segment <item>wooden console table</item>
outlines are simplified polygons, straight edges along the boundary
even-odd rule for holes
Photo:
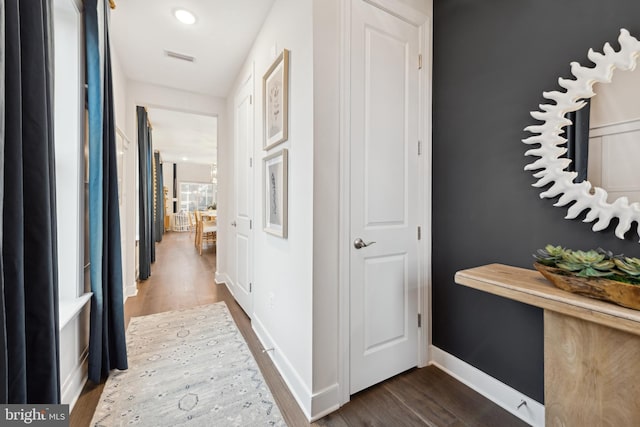
[[[640,426],[640,311],[630,309],[564,291],[555,287],[537,271],[498,264],[492,264],[457,272],[455,276],[456,283],[544,309],[545,426]]]

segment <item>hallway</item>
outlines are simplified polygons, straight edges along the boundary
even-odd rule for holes
[[[354,395],[349,403],[313,424],[318,427],[403,426],[502,426],[525,426],[526,424],[496,405],[435,367],[431,366],[421,369],[413,369]],[[127,299],[125,306],[125,325],[133,317],[224,301],[227,305],[260,368],[289,427],[310,426],[307,420],[267,354],[262,352],[262,347],[251,327],[250,320],[235,301],[224,285],[216,285],[214,281],[216,254],[212,247],[205,248],[200,257],[193,243],[193,234],[187,233],[170,232],[165,234],[162,242],[156,245],[156,261],[152,266],[152,276],[139,284],[138,296]],[[87,383],[70,416],[70,427],[85,427],[89,425],[104,385],[91,385]]]
[[[247,342],[275,398],[288,425],[293,426],[300,426],[309,424],[275,368],[268,355],[262,352],[262,347],[251,327],[249,319],[235,301],[225,286],[215,284],[214,277],[216,262],[216,253],[212,246],[204,247],[201,257],[193,243],[194,233],[168,232],[156,246],[156,261],[152,266],[152,274],[149,279],[138,284],[138,295],[127,299],[125,306],[125,326],[134,317],[225,301],[240,331]],[[87,384],[77,402],[70,416],[70,427],[85,427],[89,425],[104,386]]]

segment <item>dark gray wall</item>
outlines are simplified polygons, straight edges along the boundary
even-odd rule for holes
[[[495,262],[532,269],[532,252],[550,242],[576,249],[605,248],[632,256],[640,256],[637,236],[629,235],[626,241],[615,238],[612,226],[605,232],[594,233],[588,223],[565,220],[566,210],[551,206],[555,200],[539,199],[539,190],[530,186],[536,180],[522,168],[536,158],[523,156],[528,147],[520,141],[530,135],[522,130],[534,122],[529,113],[543,103],[542,92],[559,89],[557,77],[570,77],[569,63],[575,60],[587,65],[586,54],[590,46],[601,52],[604,42],[611,41],[614,48],[621,26],[640,38],[640,0],[434,0],[433,127],[433,344],[543,403],[543,327],[541,310],[455,284],[453,278],[457,270]]]

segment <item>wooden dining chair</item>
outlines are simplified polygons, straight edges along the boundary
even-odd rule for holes
[[[197,211],[194,211],[195,223],[195,232],[194,245],[196,248],[200,247],[201,243],[201,234],[202,222],[202,218],[199,211],[195,210]]]
[[[202,220],[201,223],[201,234],[200,238],[199,251],[200,255],[202,255],[202,249],[205,243],[210,243],[215,245],[217,240],[217,225],[215,220]]]
[[[187,212],[189,221],[189,231],[190,235],[191,233],[196,231],[196,223],[195,214],[192,212]]]

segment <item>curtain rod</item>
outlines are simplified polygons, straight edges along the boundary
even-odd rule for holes
[[[111,9],[115,9],[116,8],[116,4],[114,0],[109,0],[109,4]]]

